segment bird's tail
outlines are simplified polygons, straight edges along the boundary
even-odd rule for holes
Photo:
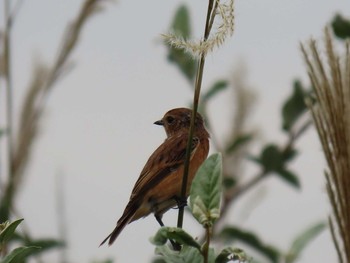
[[[115,228],[101,243],[100,246],[101,246],[108,241],[108,244],[109,246],[113,244],[113,243],[116,239],[127,224],[129,224],[132,218],[131,216],[124,216],[119,220],[118,221],[117,225]]]

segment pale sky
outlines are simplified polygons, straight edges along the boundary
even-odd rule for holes
[[[194,34],[197,39],[202,35],[207,1],[149,1],[121,0],[114,3],[106,3],[105,11],[94,17],[84,28],[80,44],[73,56],[76,68],[55,87],[42,122],[40,139],[36,142],[24,185],[17,201],[17,207],[34,237],[58,237],[56,175],[63,175],[66,228],[68,232],[68,258],[73,262],[89,262],[113,257],[116,262],[150,262],[155,248],[148,240],[159,228],[153,216],[137,221],[126,227],[113,246],[98,247],[99,243],[110,233],[128,201],[131,190],[149,156],[165,138],[165,131],[151,123],[160,118],[167,110],[188,105],[192,98],[191,88],[176,68],[166,62],[166,50],[160,40],[160,34],[167,32],[176,8],[184,3],[190,8]],[[300,41],[305,42],[312,36],[321,40],[323,27],[338,11],[350,18],[350,2],[343,0],[296,0],[292,1],[270,0],[237,0],[235,4],[235,34],[219,49],[208,55],[202,86],[204,90],[219,78],[230,78],[234,70],[244,64],[248,72],[247,81],[254,89],[257,99],[250,125],[252,129],[259,131],[258,145],[273,142],[283,144],[287,138],[281,131],[280,110],[282,103],[291,91],[292,80],[299,77],[305,85],[309,83],[299,47]],[[326,219],[330,210],[326,193],[323,172],[325,164],[315,131],[311,129],[297,144],[300,154],[290,167],[300,176],[302,191],[296,191],[273,175],[259,187],[250,192],[233,207],[232,223],[257,232],[263,240],[282,249],[286,250],[298,233],[315,222]],[[15,91],[15,111],[17,111],[31,75],[33,62],[36,59],[50,63],[55,54],[59,40],[68,21],[76,15],[81,2],[77,0],[34,0],[24,2],[15,25],[13,35],[13,72]],[[329,232],[325,230],[307,249],[298,262],[336,262],[336,256]],[[229,91],[215,99],[210,108],[218,137],[222,138],[227,132],[231,95]],[[201,228],[186,216],[184,228],[193,235],[199,235]],[[171,211],[163,218],[166,225],[175,225],[177,211]],[[45,262],[57,262],[57,253],[48,253],[44,258]],[[249,162],[246,172],[248,177],[256,171],[255,165]],[[255,201],[259,193],[263,198],[260,202]],[[247,214],[247,207],[253,206],[254,210]]]

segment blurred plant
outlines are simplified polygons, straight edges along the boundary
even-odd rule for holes
[[[1,224],[0,223],[0,263],[14,263],[25,262],[25,260],[31,256],[36,255],[43,252],[53,248],[58,248],[63,246],[63,243],[52,239],[43,239],[31,240],[19,234],[15,233],[15,231],[20,224],[22,223],[23,219],[19,219],[10,223],[7,221]],[[9,253],[7,252],[9,243],[14,240],[19,241],[24,245],[16,248]]]
[[[246,126],[253,100],[252,92],[246,88],[242,75],[238,73],[234,78],[234,82],[224,79],[220,79],[211,86],[200,96],[201,100],[199,110],[206,117],[206,121],[210,130],[213,144],[217,151],[221,152],[222,156],[223,175],[221,192],[223,199],[215,220],[210,223],[210,232],[204,223],[199,220],[205,229],[203,244],[199,243],[182,229],[176,228],[161,228],[152,240],[157,246],[156,253],[161,254],[162,258],[158,258],[153,262],[204,262],[228,262],[232,257],[243,262],[249,259],[244,252],[238,255],[245,255],[239,258],[235,252],[242,251],[231,246],[222,250],[220,258],[211,247],[207,246],[211,240],[217,243],[239,241],[251,246],[270,262],[295,262],[307,245],[325,228],[325,224],[319,222],[314,224],[298,235],[292,243],[290,248],[285,252],[275,246],[268,245],[255,233],[230,224],[225,216],[239,198],[271,175],[276,175],[291,186],[300,189],[300,183],[299,178],[289,167],[290,162],[295,159],[298,153],[295,147],[295,143],[311,125],[312,121],[304,114],[308,111],[304,99],[310,95],[310,90],[305,89],[300,81],[296,80],[293,86],[293,91],[291,95],[284,103],[282,109],[282,130],[288,136],[285,144],[281,146],[275,143],[269,143],[263,146],[259,156],[251,156],[248,151],[255,137],[254,132],[248,131]],[[172,34],[166,36],[166,44],[169,52],[168,59],[178,67],[185,77],[191,81],[194,72],[200,70],[199,65],[183,62],[198,57],[196,52],[200,49],[193,48],[193,42],[187,40],[191,35],[189,12],[185,6],[181,6],[176,13],[170,30],[183,37],[179,39]],[[224,147],[220,143],[211,124],[208,108],[209,101],[230,87],[235,87],[236,101],[236,108],[230,133]],[[247,182],[241,182],[241,170],[242,162],[247,159],[260,166],[260,171]],[[168,246],[164,245],[167,239],[173,239],[183,246],[180,252],[172,251]],[[191,189],[190,202],[190,208],[193,215],[198,221],[197,210],[194,210],[191,201],[194,197]],[[210,180],[212,173],[201,174],[200,170],[197,175]],[[210,200],[210,190],[206,188],[201,194]],[[209,210],[199,209],[203,214],[210,215]],[[197,176],[191,186],[196,189]],[[228,20],[222,13],[221,18]],[[186,53],[191,53],[191,56],[186,56]],[[206,53],[199,51],[200,54]]]
[[[1,224],[0,225],[0,263],[15,263],[24,262],[25,259],[37,252],[40,251],[40,247],[36,246],[27,246],[19,247],[15,249],[8,253],[7,252],[7,244],[15,235],[15,231],[18,226],[23,220],[24,219],[20,219],[10,223],[7,221]]]
[[[234,204],[245,194],[270,176],[277,176],[292,187],[297,189],[301,187],[299,177],[290,169],[290,164],[298,155],[295,143],[310,126],[311,122],[305,115],[307,107],[304,101],[311,93],[297,79],[294,83],[292,95],[284,102],[281,113],[282,129],[287,138],[283,146],[273,142],[264,145],[257,156],[250,156],[250,148],[255,138],[255,133],[246,128],[254,100],[252,91],[248,89],[242,72],[237,73],[232,79],[219,79],[201,93],[202,80],[206,54],[222,45],[226,38],[234,33],[233,0],[225,2],[209,0],[206,22],[203,38],[197,41],[192,40],[189,10],[183,5],[177,10],[169,34],[163,35],[168,49],[168,60],[178,68],[194,89],[193,110],[192,120],[198,109],[205,117],[210,130],[214,147],[220,154],[213,154],[201,167],[191,187],[190,210],[196,219],[204,228],[203,240],[199,241],[182,229],[181,208],[179,214],[178,227],[162,227],[151,240],[157,247],[155,252],[161,256],[154,262],[205,262],[256,261],[247,256],[245,252],[231,244],[236,241],[246,244],[256,250],[269,262],[295,262],[309,243],[326,227],[323,222],[312,225],[296,237],[287,252],[267,243],[254,232],[231,224],[226,216]],[[73,67],[70,61],[72,53],[76,47],[83,27],[89,19],[101,9],[101,0],[85,0],[76,19],[68,26],[54,62],[50,66],[37,62],[22,107],[18,125],[13,125],[12,107],[13,75],[11,71],[11,33],[14,22],[23,1],[18,0],[11,10],[9,0],[4,0],[5,25],[1,39],[2,43],[0,55],[0,77],[4,79],[7,97],[7,127],[0,130],[0,136],[7,136],[8,171],[5,181],[1,180],[0,222],[7,222],[0,225],[0,253],[5,256],[0,263],[20,262],[28,257],[51,248],[63,247],[63,242],[52,239],[44,239],[32,240],[28,233],[17,234],[13,233],[22,220],[7,223],[14,211],[16,195],[25,175],[26,169],[34,143],[37,138],[41,117],[47,106],[47,100],[56,83]],[[350,74],[341,72],[338,59],[333,50],[331,41],[327,40],[327,50],[331,67],[331,81],[327,77],[316,49],[312,50],[313,61],[309,60],[310,77],[319,87],[313,83],[316,91],[318,103],[314,106],[311,100],[310,104],[324,146],[330,170],[326,175],[329,194],[335,215],[330,220],[332,233],[341,262],[349,262],[350,237],[348,233],[349,225],[348,191],[344,187],[349,182],[346,174],[348,163],[334,158],[347,155],[348,145],[332,138],[338,134],[337,139],[347,138],[349,131],[349,125],[345,118],[348,108],[345,98],[349,98],[350,92],[339,85],[348,85]],[[211,122],[209,111],[209,104],[216,96],[232,87],[235,92],[235,107],[230,130],[224,144],[218,140]],[[335,34],[342,40],[350,37],[350,22],[337,14],[332,23]],[[247,182],[242,182],[242,163],[246,160],[259,167],[259,172]],[[166,245],[167,240],[174,240],[182,246],[181,251],[174,251]],[[25,246],[7,253],[8,243],[18,241]],[[231,243],[217,254],[212,243],[221,244],[226,242]],[[350,72],[349,44],[347,44],[347,63],[345,69]],[[345,99],[336,102],[340,105],[328,105],[331,99]],[[219,21],[215,31],[211,32],[215,18]],[[332,128],[334,120],[339,120],[339,127]],[[14,134],[13,126],[19,127],[18,134]],[[335,90],[325,91],[333,85]],[[110,259],[99,262],[111,263]],[[308,55],[304,49],[305,59]],[[322,119],[323,114],[328,117]],[[341,83],[341,74],[344,78]]]
[[[333,209],[333,213],[329,219],[330,228],[336,249],[338,253],[339,262],[350,262],[350,162],[350,57],[350,44],[348,40],[345,44],[345,50],[344,54],[340,55],[336,52],[329,28],[325,28],[325,36],[326,62],[322,59],[315,40],[311,40],[307,45],[301,45],[302,50],[307,66],[310,79],[314,88],[316,104],[309,104],[328,165],[328,169],[325,173],[327,184],[327,192]],[[335,34],[343,39],[350,36],[350,23],[337,16],[332,24]]]
[[[92,263],[113,263],[113,260],[111,259],[106,259],[108,260],[96,261],[92,261]]]
[[[343,16],[339,14],[338,14],[333,18],[332,25],[331,23],[333,30],[334,34],[339,38],[343,40],[350,39],[350,20],[345,18],[343,18]]]
[[[6,133],[8,154],[7,153],[8,165],[8,170],[6,175],[1,177],[7,180],[1,180],[0,217],[0,222],[4,222],[10,219],[15,209],[15,201],[18,191],[22,184],[35,140],[37,140],[41,117],[47,106],[47,102],[50,94],[54,87],[61,78],[72,69],[71,57],[72,53],[77,46],[83,27],[87,22],[91,18],[102,9],[102,1],[98,0],[85,0],[76,18],[68,25],[64,34],[55,59],[51,65],[35,62],[32,78],[23,101],[19,118],[17,135],[13,128],[14,119],[12,105],[13,100],[12,95],[13,88],[12,81],[13,75],[11,69],[11,58],[12,54],[11,45],[11,39],[12,27],[22,2],[21,0],[17,1],[12,9],[9,0],[4,0],[5,20],[5,25],[2,39],[3,43],[0,58],[1,72],[0,77],[4,78],[7,97],[6,103],[7,121]],[[42,247],[41,252],[49,248],[55,248],[62,247],[62,242],[51,239],[45,239],[31,240],[28,233],[24,233],[23,235],[11,236],[22,242],[23,244]],[[11,239],[6,241],[6,244],[10,243]]]

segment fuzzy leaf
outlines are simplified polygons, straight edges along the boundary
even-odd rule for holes
[[[40,247],[21,247],[17,248],[12,251],[0,261],[0,263],[14,263],[23,262],[25,258],[26,258],[38,250],[40,250]]]
[[[350,20],[346,19],[345,19],[339,14],[337,14],[334,18],[332,22],[332,26],[334,34],[339,38],[343,39],[350,38]]]
[[[307,107],[304,100],[305,96],[305,93],[301,83],[298,79],[294,83],[294,88],[293,93],[290,98],[289,97],[282,107],[283,129],[288,132],[289,132],[295,123],[298,119],[307,109]]]
[[[156,234],[151,240],[152,243],[158,246],[164,245],[167,241],[169,238],[169,240],[173,240],[182,245],[185,245],[197,248],[199,250],[200,250],[200,246],[192,237],[192,236],[187,233],[182,229],[181,228],[169,227],[161,227],[157,232]]]
[[[197,64],[195,60],[189,55],[184,52],[184,50],[176,48],[172,46],[168,43],[166,43],[168,50],[168,60],[176,65],[185,76],[187,78],[192,82],[194,78],[196,72]],[[186,39],[190,38],[191,34],[190,17],[188,9],[185,5],[181,5],[177,10],[174,18],[172,23],[170,31],[174,32],[178,36]]]
[[[325,229],[326,225],[323,221],[314,225],[307,229],[299,235],[297,237],[293,242],[286,256],[286,258],[285,262],[287,263],[291,263],[295,262],[307,245],[311,242]]]
[[[176,251],[172,250],[169,246],[165,245],[161,246],[158,246],[155,251],[155,253],[162,256],[160,259],[161,261],[159,262],[174,263],[202,263],[204,262],[203,257],[200,251],[192,247],[186,246],[186,245],[180,250],[182,251]],[[209,249],[208,258],[208,262],[214,262],[215,258],[215,253],[214,249],[210,248]]]
[[[175,251],[170,248],[166,245],[162,245],[164,246],[157,246],[155,252],[157,254],[161,255],[165,262],[168,263],[203,263],[203,259],[202,255],[199,250],[192,247],[185,246],[180,250],[182,251]]]
[[[12,237],[14,235],[15,231],[18,226],[24,219],[19,219],[11,223],[4,223],[5,227],[0,233],[0,243],[4,243],[9,241]]]
[[[234,261],[243,262],[248,262],[248,257],[244,251],[238,248],[235,248],[229,247],[222,250],[215,260],[215,263],[225,263]]]
[[[194,216],[202,225],[209,224],[213,224],[215,220],[219,217],[220,211],[220,205],[222,189],[222,159],[221,154],[217,153],[212,155],[200,166],[194,179],[193,180],[190,192],[190,207],[192,212]]]
[[[256,235],[257,234],[247,231],[245,231],[235,227],[225,227],[219,235],[228,241],[231,242],[238,240],[252,247],[271,260],[271,262],[277,263],[279,258],[280,258],[280,252],[275,248],[269,245],[264,244]]]

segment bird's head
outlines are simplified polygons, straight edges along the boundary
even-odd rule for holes
[[[163,126],[165,130],[168,137],[169,137],[180,132],[189,132],[191,118],[192,110],[187,108],[176,108],[169,111],[165,114],[161,120],[154,122],[154,124]],[[201,115],[197,112],[195,123],[195,127],[194,134],[203,133],[209,135],[206,130],[204,125],[204,121]]]

